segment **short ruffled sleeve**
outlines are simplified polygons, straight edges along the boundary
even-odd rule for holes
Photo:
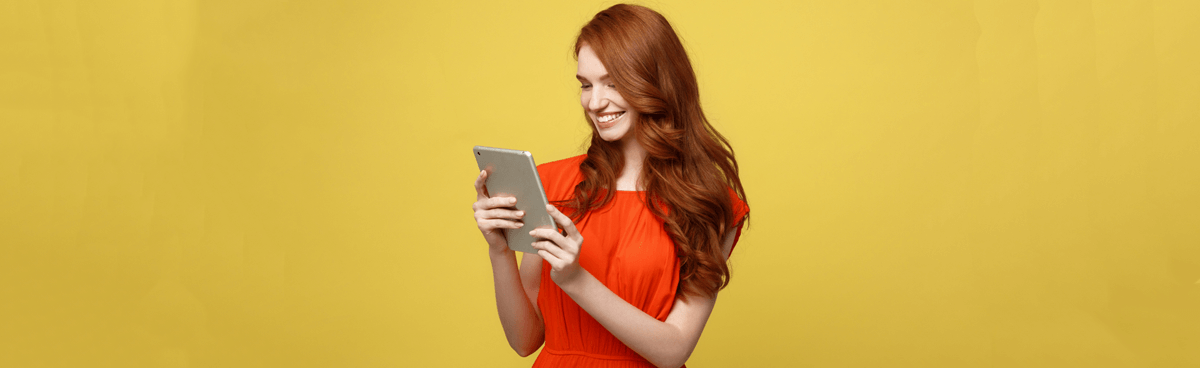
[[[742,232],[743,226],[742,222],[749,211],[749,207],[745,201],[738,197],[737,193],[731,187],[729,190],[734,213],[734,219],[733,223],[737,228],[733,244],[730,251],[730,258],[732,255],[733,249],[735,249]]]
[[[538,165],[537,170],[542,184],[548,200],[552,203],[559,201],[563,201],[570,200],[574,193],[574,187],[578,182],[582,180],[582,175],[578,168],[579,164],[586,158],[586,155],[581,155]]]

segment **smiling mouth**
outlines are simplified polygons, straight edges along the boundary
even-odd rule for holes
[[[609,128],[615,125],[615,121],[623,116],[626,113],[624,112],[614,114],[604,115],[597,117],[597,125],[601,128]]]
[[[602,116],[598,117],[598,121],[602,123],[605,123],[610,122],[624,115],[624,112],[620,112],[620,113],[609,115]]]

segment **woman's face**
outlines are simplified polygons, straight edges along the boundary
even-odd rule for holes
[[[638,119],[638,114],[629,107],[623,98],[617,91],[606,69],[589,45],[584,44],[579,51],[578,58],[577,78],[581,84],[581,104],[602,138],[606,141],[618,141],[624,138]]]

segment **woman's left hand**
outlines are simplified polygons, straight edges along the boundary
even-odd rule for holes
[[[576,279],[582,272],[578,259],[583,239],[571,219],[552,205],[547,205],[546,209],[556,223],[565,230],[566,235],[561,234],[555,229],[536,229],[530,232],[531,236],[540,239],[532,244],[533,248],[537,249],[539,255],[551,265],[551,278],[560,287]]]

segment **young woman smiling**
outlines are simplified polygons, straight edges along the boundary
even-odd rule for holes
[[[713,309],[717,294],[731,279],[727,262],[749,212],[731,145],[709,123],[701,110],[696,77],[681,42],[663,15],[644,7],[620,4],[598,13],[580,32],[575,47],[581,104],[593,133],[587,154],[539,165],[538,172],[552,205],[546,207],[564,232],[546,229],[534,230],[536,254],[524,253],[520,268],[504,237],[504,229],[521,227],[522,213],[512,208],[515,198],[486,195],[486,171],[474,181],[478,199],[473,205],[477,224],[489,246],[498,312],[508,343],[520,356],[527,356],[545,344],[533,367],[679,367],[689,358]]]

